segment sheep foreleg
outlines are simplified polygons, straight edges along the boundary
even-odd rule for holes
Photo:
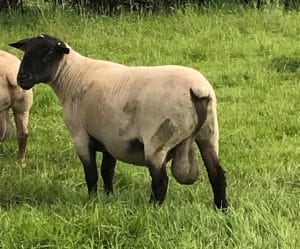
[[[17,133],[18,145],[18,149],[17,162],[25,165],[25,155],[27,142],[28,132],[28,126],[29,112],[14,112],[15,121],[16,125]]]
[[[96,157],[96,151],[90,143],[89,139],[85,137],[75,137],[74,139],[74,143],[76,151],[77,154],[83,165],[88,192],[90,196],[94,195],[97,191],[98,171],[97,172]]]
[[[114,172],[116,161],[116,159],[111,156],[108,152],[103,152],[103,155],[101,167],[101,175],[103,180],[104,186],[104,190],[106,194],[112,193],[113,191],[113,180]]]
[[[2,142],[9,138],[11,136],[12,132],[12,125],[9,118],[8,111],[6,110],[1,112],[0,113],[0,142]]]

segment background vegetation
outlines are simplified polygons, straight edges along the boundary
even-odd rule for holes
[[[62,38],[78,51],[87,56],[133,65],[179,64],[196,68],[205,74],[217,92],[220,129],[220,156],[228,177],[228,198],[231,206],[226,215],[215,211],[212,205],[212,194],[204,168],[199,156],[201,175],[199,181],[191,186],[181,186],[171,177],[166,202],[159,208],[154,208],[147,202],[150,191],[150,180],[147,170],[118,162],[114,184],[116,193],[107,199],[99,189],[98,197],[93,201],[88,201],[82,167],[74,152],[70,137],[63,123],[62,112],[55,95],[47,85],[39,85],[34,88],[34,103],[30,118],[30,132],[26,169],[15,164],[16,144],[15,136],[5,143],[0,143],[0,248],[151,248],[155,249],[244,248],[299,248],[300,194],[300,52],[300,17],[298,12],[284,12],[279,8],[266,8],[261,11],[250,9],[207,9],[203,11],[188,9],[165,15],[130,15],[123,13],[116,17],[78,16],[76,11],[68,8],[58,10],[29,8],[24,12],[9,12],[0,14],[0,48],[21,57],[21,53],[7,46],[11,42],[41,33],[48,33]]]
[[[24,7],[30,5],[35,5],[42,2],[52,4],[53,8],[57,8],[59,6],[71,6],[79,11],[77,12],[81,14],[85,12],[106,14],[110,15],[118,13],[122,11],[139,12],[139,13],[146,12],[169,12],[192,5],[198,7],[218,7],[226,5],[237,6],[246,6],[261,9],[267,6],[283,6],[285,10],[297,10],[300,6],[300,0],[2,0],[0,3],[0,10],[6,10],[20,8],[24,11]]]

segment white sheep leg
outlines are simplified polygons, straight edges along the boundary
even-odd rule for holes
[[[28,131],[29,112],[18,112],[14,111],[14,114],[17,132],[18,145],[18,149],[17,162],[22,164],[25,165],[25,155],[27,142],[28,132]]]
[[[12,132],[12,125],[8,115],[8,110],[3,110],[5,111],[0,112],[0,142],[2,142],[6,140],[11,136]]]

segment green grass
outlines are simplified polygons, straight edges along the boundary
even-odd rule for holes
[[[40,33],[48,33],[62,38],[78,51],[87,56],[133,65],[179,64],[193,67],[204,73],[215,88],[218,99],[218,111],[220,131],[220,159],[227,173],[228,185],[228,198],[231,206],[226,215],[213,209],[212,192],[201,160],[200,180],[192,186],[180,186],[171,176],[168,194],[165,203],[159,208],[152,207],[148,202],[150,191],[150,178],[146,169],[118,162],[114,182],[115,194],[107,199],[100,190],[95,201],[88,201],[82,166],[74,152],[70,137],[63,123],[61,108],[56,97],[47,85],[39,85],[34,88],[35,99],[30,118],[30,134],[27,155],[27,168],[22,168],[15,164],[16,144],[15,137],[0,146],[0,248],[151,248],[155,249],[226,248],[300,248],[300,201],[300,24],[300,13],[269,10],[258,12],[253,10],[229,11],[214,11],[198,14],[194,11],[180,12],[170,16],[136,16],[122,15],[116,18],[96,17],[79,17],[69,12],[17,14],[0,14],[0,48],[21,57],[21,53],[7,46],[11,42]]]

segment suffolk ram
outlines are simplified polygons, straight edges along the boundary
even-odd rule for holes
[[[115,165],[117,160],[136,165],[144,165],[148,167],[152,180],[151,185],[152,191],[150,199],[160,204],[165,198],[168,184],[168,177],[166,171],[166,163],[172,159],[171,170],[173,175],[180,184],[191,184],[196,181],[198,174],[197,160],[193,147],[194,140],[199,149],[211,183],[214,195],[214,202],[217,207],[225,209],[227,205],[226,194],[226,182],[224,172],[218,160],[218,129],[216,105],[216,97],[213,89],[204,76],[194,69],[178,66],[131,67],[111,62],[93,59],[82,56],[61,40],[48,35],[40,35],[36,37],[27,38],[10,45],[25,52],[18,73],[18,84],[24,89],[30,89],[39,82],[49,83],[59,98],[64,110],[64,121],[72,137],[77,154],[83,165],[89,194],[96,192],[98,176],[95,155],[97,151],[103,152],[101,172],[106,193],[114,191],[112,183]]]
[[[2,142],[9,138],[12,133],[12,124],[10,120],[9,113],[9,109],[12,108],[15,120],[17,132],[18,146],[18,150],[17,161],[21,163],[25,163],[25,154],[27,141],[28,129],[28,125],[29,111],[31,107],[32,103],[32,90],[23,90],[17,83],[17,75],[20,63],[20,61],[14,56],[4,51],[0,51],[0,141]]]

